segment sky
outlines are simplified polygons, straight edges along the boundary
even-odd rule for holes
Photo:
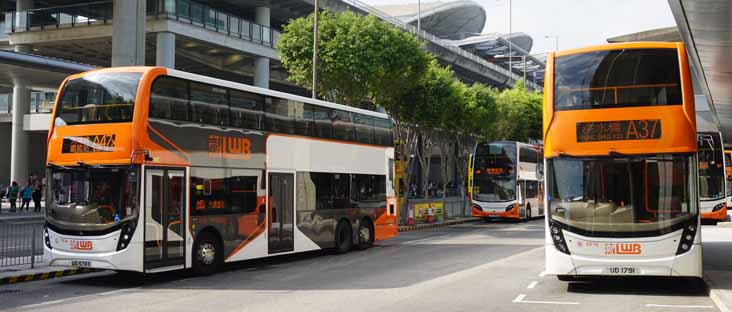
[[[559,49],[561,50],[606,43],[606,38],[657,28],[675,26],[675,22],[668,4],[667,0],[473,0],[484,6],[488,17],[483,33],[509,33],[509,1],[511,1],[511,31],[516,32],[526,32],[535,40],[531,53],[536,54],[555,50],[555,36],[559,37]],[[418,0],[360,0],[371,5],[416,3]],[[423,0],[423,3],[436,2],[432,0]]]

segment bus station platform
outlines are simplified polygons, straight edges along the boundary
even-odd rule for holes
[[[732,223],[728,222],[723,222],[715,226],[702,226],[703,261],[704,279],[708,287],[710,297],[721,311],[732,311],[732,260],[732,227]]]

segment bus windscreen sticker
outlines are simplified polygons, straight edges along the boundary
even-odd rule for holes
[[[617,141],[626,140],[642,140],[657,139],[661,138],[661,122],[658,118],[653,120],[627,120],[615,121],[593,122],[580,122],[576,124],[576,128],[577,142]]]
[[[101,135],[75,136],[64,137],[62,147],[62,153],[82,153],[105,152],[114,152],[115,148],[116,134],[99,134]]]

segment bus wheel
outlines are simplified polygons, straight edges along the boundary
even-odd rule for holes
[[[358,249],[362,250],[367,249],[373,246],[374,240],[374,227],[370,220],[365,219],[360,222],[358,234]]]
[[[526,210],[526,221],[530,221],[532,218],[531,206],[528,204],[527,203]]]
[[[336,253],[341,254],[348,252],[353,246],[352,233],[351,225],[347,221],[343,220],[338,223],[336,230],[335,241],[335,249]]]
[[[218,271],[221,265],[222,255],[223,250],[217,238],[210,231],[205,231],[199,235],[194,246],[193,259],[193,268],[195,273],[199,275],[210,275]]]

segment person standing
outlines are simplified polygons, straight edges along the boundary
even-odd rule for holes
[[[22,189],[22,202],[21,206],[19,210],[20,212],[25,206],[25,210],[28,211],[29,210],[30,202],[32,198],[33,189],[30,182]]]
[[[17,201],[19,190],[18,185],[16,181],[13,181],[8,191],[8,199],[10,203],[10,212],[16,212]]]
[[[40,178],[36,177],[36,178],[33,182],[33,190],[32,197],[34,204],[34,212],[40,212],[41,210],[41,203],[42,191],[43,187],[42,182]]]

